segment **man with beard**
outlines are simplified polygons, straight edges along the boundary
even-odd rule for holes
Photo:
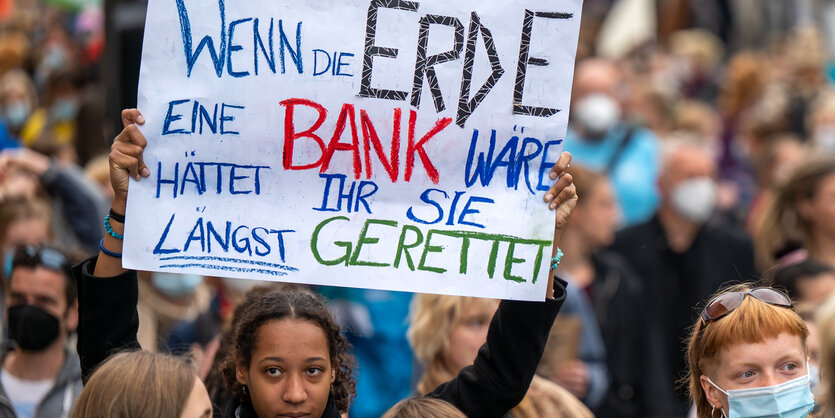
[[[0,376],[0,417],[26,418],[47,417],[67,417],[82,387],[81,372],[78,356],[67,348],[67,337],[78,325],[78,311],[76,288],[71,275],[69,262],[64,254],[54,248],[46,247],[25,246],[16,248],[10,260],[6,260],[9,281],[6,300],[9,335],[11,344],[3,349]]]

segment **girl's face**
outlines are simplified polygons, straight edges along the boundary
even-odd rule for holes
[[[704,371],[708,374],[701,376],[700,381],[709,402],[718,409],[719,405],[727,414],[728,408],[727,396],[708,382],[708,377],[718,386],[726,391],[738,389],[746,389],[777,385],[803,376],[808,374],[806,364],[807,356],[800,337],[782,333],[778,337],[768,339],[758,343],[740,343],[727,347],[719,353],[718,358],[714,364],[708,364]]]
[[[471,301],[465,305],[460,316],[450,329],[448,351],[445,357],[446,364],[452,373],[456,373],[467,366],[473,364],[479,349],[485,342],[491,320],[498,306],[498,302],[491,303],[485,302],[484,303]]]
[[[238,382],[247,386],[253,406],[258,416],[265,417],[295,417],[320,418],[324,412],[335,375],[330,359],[328,341],[324,330],[314,322],[298,319],[281,319],[265,323],[257,331],[255,347],[248,367],[239,363],[236,374]]]

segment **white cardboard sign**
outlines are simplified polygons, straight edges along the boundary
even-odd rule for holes
[[[581,9],[581,0],[492,2],[476,0],[436,1],[377,0],[311,1],[149,0],[137,102],[146,122],[141,128],[149,143],[144,156],[152,176],[130,184],[123,262],[126,268],[342,286],[541,301],[545,293],[554,219],[541,198],[551,183],[547,174],[560,153],[565,133]]]

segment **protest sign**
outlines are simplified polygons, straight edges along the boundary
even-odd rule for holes
[[[140,129],[148,140],[145,158],[151,177],[130,183],[123,264],[126,268],[343,286],[542,301],[545,293],[555,218],[542,199],[552,182],[547,174],[560,153],[565,133],[581,9],[581,0],[496,2],[376,0],[310,1],[149,0],[140,74],[138,106],[147,122]]]

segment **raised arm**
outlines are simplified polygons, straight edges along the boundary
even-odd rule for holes
[[[129,180],[133,177],[137,181],[144,177],[148,177],[150,173],[143,160],[143,150],[148,143],[136,125],[144,123],[144,119],[137,109],[122,110],[122,119],[124,128],[114,140],[109,158],[111,184],[115,195],[112,208],[116,214],[124,216],[125,212]],[[103,249],[99,254],[98,261],[95,266],[94,276],[101,277],[110,277],[119,275],[126,272],[121,263],[121,257],[114,256],[114,254],[121,254],[123,241],[106,232],[102,242]],[[111,227],[116,234],[121,235],[124,231],[124,224],[111,218]]]
[[[76,266],[73,270],[78,289],[79,320],[77,349],[81,360],[82,376],[85,381],[100,363],[116,351],[140,349],[136,336],[139,322],[136,307],[138,300],[137,275],[135,271],[123,269],[121,261],[122,240],[107,232],[104,236],[99,254]],[[125,127],[114,141],[110,156],[110,176],[115,195],[112,209],[117,215],[124,215],[129,175],[136,179],[150,175],[142,160],[142,154],[146,141],[134,124],[144,122],[137,110],[125,110],[122,114]],[[122,235],[125,226],[111,217],[111,226],[115,235]]]
[[[548,293],[545,302],[502,301],[490,324],[486,342],[480,349],[473,365],[464,368],[454,379],[439,386],[426,396],[439,398],[451,403],[468,416],[479,417],[502,417],[522,400],[527,392],[543,353],[551,327],[565,298],[565,281],[554,277],[553,270],[549,277]],[[554,254],[558,246],[560,235],[578,200],[571,176],[564,172],[570,162],[570,154],[563,153],[551,172],[551,178],[556,181],[545,197],[549,209],[556,211]]]

